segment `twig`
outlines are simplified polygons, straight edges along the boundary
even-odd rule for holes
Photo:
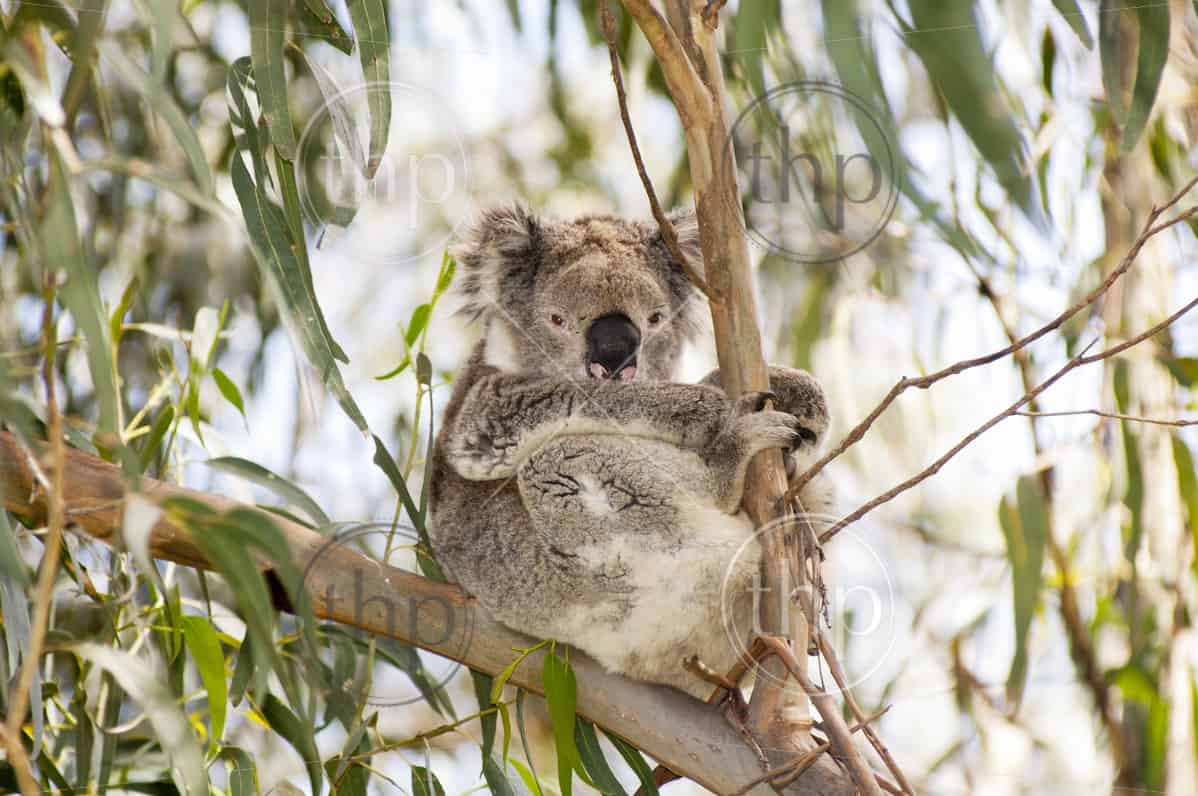
[[[615,37],[615,23],[608,0],[602,0],[599,4],[601,26],[607,43],[612,77],[616,91],[620,115],[636,168],[649,202],[652,214],[658,225],[664,242],[670,253],[682,268],[693,285],[711,301],[719,302],[701,274],[697,271],[681,248],[673,224],[663,211],[643,161],[629,113]]]
[[[847,767],[856,787],[865,796],[881,796],[881,789],[874,774],[853,742],[849,728],[841,715],[839,707],[831,695],[814,685],[785,640],[771,636],[760,637],[768,651],[780,659],[790,674],[808,695],[819,711],[826,731],[838,754]]]
[[[1020,408],[1028,403],[1067,373],[1078,367],[1112,357],[1148,339],[1171,325],[1188,312],[1198,305],[1197,297],[1164,320],[1126,341],[1092,355],[1084,354],[1094,345],[1095,340],[1050,377],[1005,410],[984,423],[968,435],[926,469],[863,505],[838,521],[820,536],[821,543],[825,542],[845,527],[884,503],[889,501],[936,473],[946,462],[1000,421],[1016,414]]]
[[[5,738],[25,796],[36,796],[38,790],[33,780],[32,765],[21,742],[21,731],[29,704],[29,696],[46,638],[52,595],[59,568],[64,518],[64,472],[65,458],[62,418],[58,408],[55,387],[56,363],[55,293],[54,276],[47,275],[43,289],[43,335],[46,350],[43,368],[51,462],[49,467],[51,484],[48,497],[48,532],[44,541],[45,547],[39,570],[34,601],[31,637],[23,658],[18,680],[9,697],[8,706],[10,711],[5,730]]]
[[[728,796],[743,796],[758,785],[767,782],[778,788],[784,787],[797,779],[812,765],[819,756],[830,749],[830,742],[823,741],[796,759],[781,766],[776,767],[747,783]],[[885,708],[868,717],[861,717],[850,729],[851,734],[863,730],[869,731],[869,724],[875,721],[887,712],[889,708]]]
[[[1067,553],[1056,538],[1053,526],[1048,523],[1046,544],[1054,565],[1060,574],[1058,585],[1059,597],[1059,610],[1065,629],[1070,654],[1094,700],[1101,720],[1108,733],[1111,754],[1117,769],[1123,769],[1124,754],[1119,724],[1114,714],[1111,688],[1098,662],[1086,623],[1082,617],[1073,583],[1068,575],[1070,564]],[[998,296],[983,274],[975,271],[981,290],[993,308],[1006,337],[1013,344],[1018,339],[1015,331],[1004,315]],[[1031,361],[1025,348],[1015,352],[1013,358],[1019,371],[1025,393],[1034,390],[1035,381]],[[1053,485],[1049,469],[1043,468],[1036,473],[1046,499],[1052,501]],[[1038,459],[1044,452],[1037,431],[1035,417],[1030,420],[1032,443]],[[1017,414],[1036,415],[1039,411],[1039,403],[1034,399],[1028,403],[1028,410]],[[1012,719],[1017,706],[1012,705],[1007,712]]]
[[[963,360],[933,373],[920,377],[904,377],[898,381],[871,412],[847,434],[843,440],[794,481],[786,496],[793,497],[831,462],[860,440],[878,418],[903,392],[912,387],[926,389],[946,378],[976,367],[994,362],[1020,350],[1058,328],[1083,309],[1105,294],[1131,266],[1142,248],[1152,237],[1198,213],[1197,205],[1158,225],[1156,221],[1167,210],[1172,207],[1198,183],[1196,178],[1188,183],[1164,206],[1152,210],[1139,236],[1121,262],[1095,289],[1044,326],[997,351],[973,359]]]
[[[1094,345],[1093,341],[1080,353],[1071,359],[1048,379],[1001,412],[988,420],[965,437],[925,469],[882,494],[872,499],[841,519],[821,534],[820,539],[821,543],[826,542],[842,529],[879,506],[889,501],[935,474],[946,463],[958,453],[999,422],[1011,416],[1080,363],[1083,353]]]
[[[1198,425],[1198,419],[1181,419],[1171,420],[1150,418],[1102,411],[1095,409],[1086,409],[1082,410],[1052,411],[1040,411],[1036,412],[1028,411],[1016,412],[1017,415],[1031,418],[1050,417],[1077,416],[1090,415],[1108,419],[1149,424],[1171,427],[1186,427]]]
[[[914,796],[915,792],[879,735],[870,727],[865,715],[848,686],[844,671],[832,647],[825,634],[816,629],[815,636],[821,653],[828,666],[833,678],[844,697],[845,703],[861,725],[868,740],[897,781],[902,793]]]

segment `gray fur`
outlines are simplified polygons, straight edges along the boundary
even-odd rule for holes
[[[499,620],[519,631],[576,645],[615,672],[672,685],[702,697],[711,688],[681,666],[693,654],[718,671],[729,669],[739,653],[725,630],[726,618],[742,640],[749,637],[752,603],[744,597],[760,560],[750,521],[739,512],[748,462],[759,451],[775,447],[788,453],[788,469],[797,472],[812,462],[828,428],[828,407],[817,381],[799,370],[770,368],[776,410],[764,409],[764,393],[731,400],[720,390],[718,372],[696,385],[669,382],[682,346],[693,332],[696,303],[684,274],[667,252],[655,225],[596,215],[565,222],[538,218],[519,206],[489,211],[455,253],[463,271],[464,311],[484,324],[484,336],[456,381],[434,450],[430,532],[439,562]],[[625,382],[588,378],[584,335],[589,322],[610,311],[624,313],[643,332],[635,381]],[[697,229],[690,215],[675,218],[682,243],[697,263]],[[722,608],[721,593],[741,595]]]

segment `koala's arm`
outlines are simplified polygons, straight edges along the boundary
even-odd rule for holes
[[[726,426],[732,405],[720,389],[711,386],[652,382],[615,383],[604,381],[571,382],[545,378],[532,378],[495,371],[482,375],[470,388],[447,432],[447,460],[461,476],[475,481],[509,477],[539,446],[556,435],[606,434],[655,439],[691,449],[701,449],[710,444]]]

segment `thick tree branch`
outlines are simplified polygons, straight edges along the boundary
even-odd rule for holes
[[[366,557],[344,546],[328,547],[328,539],[299,524],[264,512],[285,536],[296,564],[308,573],[305,582],[316,616],[410,643],[489,674],[497,674],[516,657],[512,649],[536,643],[492,620],[475,601],[454,585],[435,582]],[[578,713],[622,737],[673,770],[718,793],[732,792],[761,774],[757,757],[719,713],[679,691],[611,675],[586,655],[573,650],[570,660],[579,682]],[[128,491],[118,468],[90,455],[67,449],[64,466],[64,513],[70,523],[91,537],[119,549],[123,547],[120,528]],[[38,483],[28,456],[12,434],[0,432],[0,486],[5,508],[33,523],[46,523],[49,497]],[[212,568],[188,532],[161,518],[149,537],[149,550],[154,557],[204,569]],[[141,479],[141,495],[156,502],[177,496],[199,501],[221,512],[242,506],[227,498],[196,492],[151,479]],[[838,770],[813,766],[787,792],[795,794],[841,794]],[[530,655],[517,669],[510,682],[536,693],[543,693],[541,651]],[[767,786],[758,786],[753,794],[773,794]]]

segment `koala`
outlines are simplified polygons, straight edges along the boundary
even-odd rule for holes
[[[762,449],[784,450],[789,474],[801,472],[814,460],[828,428],[829,412],[821,386],[806,372],[780,367],[770,368],[771,391],[729,398],[721,388],[718,370],[696,385],[671,381],[682,348],[695,332],[699,303],[684,272],[670,254],[656,225],[594,214],[567,221],[538,217],[521,206],[489,210],[455,250],[465,313],[482,325],[482,336],[454,384],[432,455],[430,536],[438,562],[499,621],[520,632],[568,643],[588,653],[613,673],[670,685],[703,699],[713,687],[682,664],[693,655],[719,673],[731,669],[752,634],[754,608],[750,590],[761,559],[752,522],[740,509],[748,463]],[[701,261],[694,215],[673,217],[680,243],[693,263]]]

